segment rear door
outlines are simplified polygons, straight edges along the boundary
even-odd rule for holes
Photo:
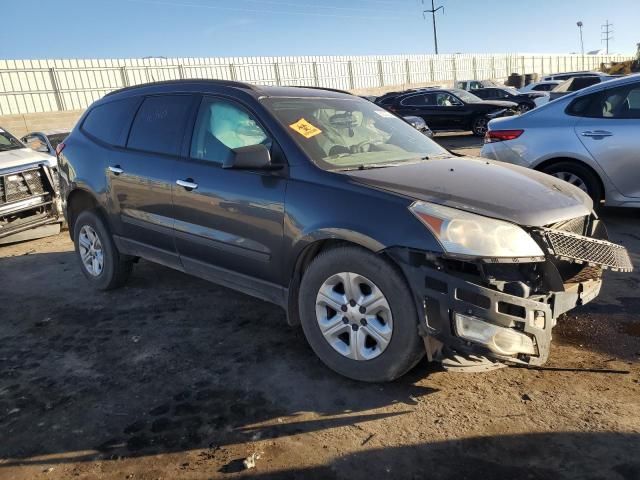
[[[582,115],[575,127],[575,133],[594,159],[602,168],[619,191],[627,197],[640,197],[640,82],[610,89],[577,99],[569,109],[580,107],[579,102],[584,102],[584,109],[578,112]]]
[[[179,155],[189,114],[195,105],[195,96],[173,94],[149,96],[144,98],[137,111],[130,130],[125,150],[111,158],[107,171],[111,196],[119,223],[120,241],[126,242],[129,249],[160,263],[175,267],[180,265],[173,238],[173,214],[172,189],[176,161]]]
[[[205,95],[200,103],[193,130],[189,158],[179,160],[173,176],[176,245],[185,271],[239,288],[262,297],[270,297],[265,291],[273,292],[278,288],[272,287],[281,281],[284,205],[286,182],[286,169],[275,171],[226,169],[222,167],[224,160],[233,154],[232,149],[244,146],[263,144],[271,149],[273,163],[286,162],[276,144],[256,115],[245,106],[231,99]]]

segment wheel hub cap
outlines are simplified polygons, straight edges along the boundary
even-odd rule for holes
[[[569,183],[577,187],[586,193],[588,193],[587,185],[585,183],[581,178],[574,174],[569,172],[564,172],[556,172],[552,173],[552,176],[556,177]]]
[[[372,282],[364,276],[350,272],[342,272],[329,277],[320,287],[316,300],[316,315],[319,327],[325,339],[333,349],[345,357],[359,361],[369,360],[378,356],[388,347],[393,331],[393,321],[390,306],[382,291]]]
[[[78,237],[80,255],[83,265],[87,272],[93,276],[98,276],[102,273],[104,266],[104,258],[103,249],[99,237],[93,228],[85,224],[81,229]]]

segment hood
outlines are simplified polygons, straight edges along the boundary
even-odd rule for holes
[[[489,106],[504,108],[515,108],[519,105],[517,103],[509,101],[493,100],[484,100],[481,102],[475,103],[484,105]]]
[[[344,172],[360,183],[415,199],[443,205],[494,218],[503,219],[523,226],[544,226],[560,221],[590,214],[592,209],[592,200],[577,187],[549,175],[514,165],[468,157],[452,157],[431,160],[409,165],[365,170],[356,170]]]
[[[55,157],[42,153],[37,152],[29,148],[23,148],[12,150],[0,152],[0,170],[10,169],[14,169],[23,165],[27,165],[37,163],[44,163],[51,167],[55,167],[57,164],[57,160]]]

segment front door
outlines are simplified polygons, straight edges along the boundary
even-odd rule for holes
[[[594,94],[591,106],[585,111],[585,116],[579,119],[575,127],[575,133],[594,159],[598,163],[615,186],[626,197],[640,197],[640,82],[607,90],[602,94]]]
[[[247,108],[231,100],[214,97],[204,97],[200,105],[193,131],[189,158],[180,160],[174,173],[173,197],[175,216],[175,243],[185,271],[273,300],[270,296],[253,288],[267,290],[281,282],[284,206],[286,182],[284,171],[222,169],[223,161],[234,153],[232,149],[249,145],[264,144],[271,149],[273,162],[284,161],[271,137]]]

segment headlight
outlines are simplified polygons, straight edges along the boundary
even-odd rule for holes
[[[506,257],[510,258],[521,257],[543,257],[544,253],[527,232],[515,225],[505,221],[498,220],[435,204],[418,201],[411,205],[410,210],[420,221],[432,231],[447,253],[489,258]]]

